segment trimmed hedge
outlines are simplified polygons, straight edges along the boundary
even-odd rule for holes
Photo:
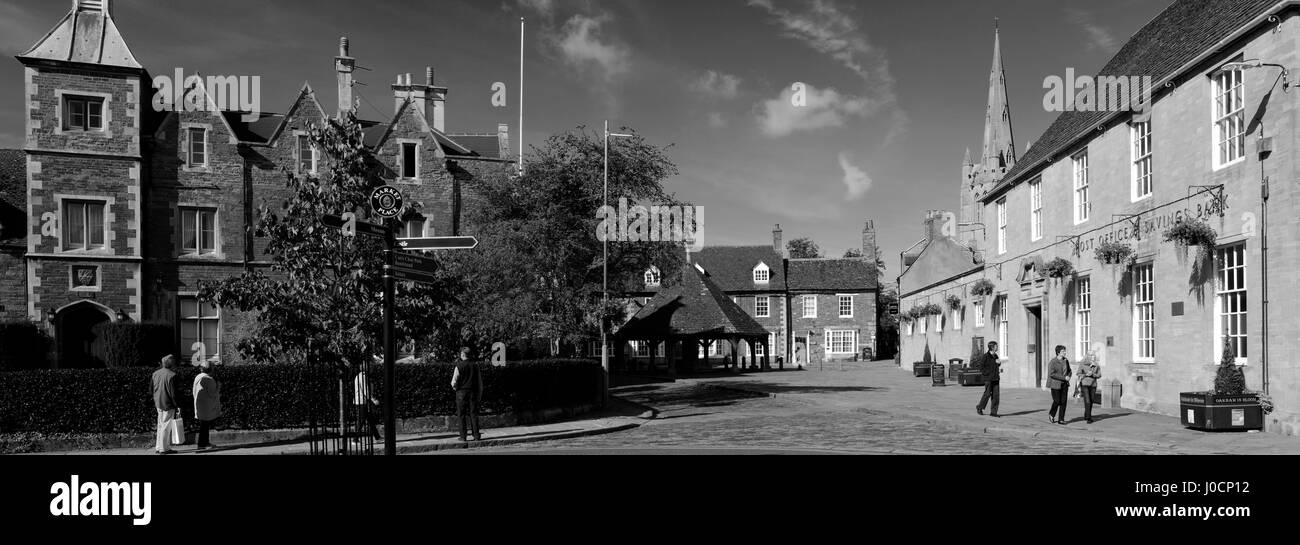
[[[94,329],[94,334],[100,337],[105,347],[105,365],[110,368],[149,367],[152,368],[157,366],[163,357],[174,352],[174,330],[169,324],[119,322],[98,324]]]
[[[115,368],[111,369],[25,371],[0,374],[0,432],[85,433],[145,433],[153,431],[157,419],[150,388],[153,368]],[[224,429],[263,430],[308,427],[313,413],[326,424],[338,419],[338,376],[327,367],[300,365],[250,365],[222,367],[213,373],[220,384],[223,416],[218,425]],[[485,387],[481,410],[485,415],[582,406],[599,401],[600,363],[583,360],[550,360],[517,363],[501,369],[481,364]],[[396,366],[397,417],[402,419],[455,414],[455,393],[450,386],[454,366],[447,364],[413,364]],[[194,421],[191,388],[198,369],[187,367],[179,369],[182,413],[188,424]],[[382,367],[372,367],[370,382],[377,399],[383,396]]]
[[[42,368],[46,366],[46,355],[53,341],[40,327],[30,322],[14,321],[12,322],[0,322],[0,371],[5,371]]]

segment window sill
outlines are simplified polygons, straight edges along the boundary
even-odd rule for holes
[[[1217,165],[1213,167],[1212,171],[1215,172],[1236,166],[1242,163],[1246,160],[1246,156],[1243,156],[1227,163]]]
[[[211,254],[180,254],[175,258],[179,260],[194,261],[214,261],[225,260],[226,256],[224,254],[216,253]]]
[[[1134,204],[1149,200],[1153,197],[1153,194],[1148,194],[1131,200],[1131,204]]]
[[[203,166],[193,166],[185,165],[182,170],[187,173],[210,173],[211,171],[209,167],[205,165]]]

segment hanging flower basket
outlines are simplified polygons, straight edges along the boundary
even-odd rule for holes
[[[915,306],[907,311],[905,315],[909,318],[913,320],[917,320],[925,316],[921,311],[921,306]]]
[[[1134,254],[1134,248],[1127,243],[1108,241],[1100,244],[1095,252],[1095,256],[1098,262],[1107,265],[1118,265],[1123,264],[1130,260]]]
[[[1041,266],[1040,270],[1040,274],[1049,278],[1058,279],[1069,277],[1074,274],[1075,270],[1073,265],[1070,261],[1063,258],[1056,258]]]
[[[943,310],[939,305],[932,303],[928,303],[923,305],[918,309],[923,313],[923,316],[937,316],[943,314]]]
[[[995,287],[993,283],[987,279],[980,279],[974,283],[971,289],[972,294],[978,297],[986,297],[991,295],[995,292]]]
[[[1211,275],[1202,273],[1207,270],[1205,266],[1213,262],[1213,251],[1218,238],[1217,232],[1207,223],[1197,219],[1187,218],[1172,227],[1164,232],[1164,241],[1169,242],[1174,242],[1180,254],[1180,259],[1186,259],[1186,253],[1189,246],[1198,246],[1198,252],[1193,267],[1193,278],[1199,278],[1201,282],[1207,282]]]
[[[945,299],[945,301],[951,310],[960,310],[963,303],[960,297],[950,294]]]

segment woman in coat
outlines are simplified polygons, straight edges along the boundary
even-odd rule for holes
[[[200,424],[197,446],[198,450],[205,450],[213,447],[209,441],[209,432],[215,420],[221,416],[222,409],[218,383],[210,373],[211,369],[209,363],[205,361],[201,366],[201,372],[195,377],[192,389],[194,398],[195,415]]]
[[[1079,387],[1083,398],[1086,422],[1091,425],[1094,421],[1091,412],[1096,389],[1097,382],[1101,376],[1101,371],[1099,366],[1097,365],[1095,355],[1090,352],[1080,364],[1078,372],[1079,380]]]

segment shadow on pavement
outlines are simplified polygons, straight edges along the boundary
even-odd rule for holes
[[[691,413],[679,415],[665,416],[661,416],[656,419],[658,420],[668,420],[685,418],[699,416],[705,416],[715,414],[710,412],[700,412],[698,413]]]
[[[751,383],[738,383],[734,384],[717,384],[712,386],[730,387],[771,394],[818,393],[847,393],[860,392],[864,393],[887,390],[885,388],[862,386],[829,386]]]

